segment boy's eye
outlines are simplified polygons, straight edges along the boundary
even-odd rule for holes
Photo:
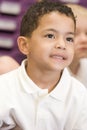
[[[74,39],[70,37],[65,39],[69,42],[74,42]]]
[[[46,37],[51,38],[55,39],[54,38],[56,37],[52,34],[47,34]]]

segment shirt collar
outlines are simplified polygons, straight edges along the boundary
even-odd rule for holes
[[[68,68],[65,68],[62,74],[61,78],[59,82],[55,88],[50,94],[51,96],[58,100],[63,101],[66,99],[67,95],[68,91],[69,93],[70,83],[70,75],[67,69]]]
[[[49,93],[49,97],[50,96],[54,98],[59,100],[64,101],[65,97],[67,96],[68,90],[70,86],[70,75],[67,69],[65,68],[62,74],[61,78],[59,82],[53,91]],[[20,66],[20,71],[19,75],[20,73],[19,77],[20,75],[19,81],[21,79],[20,83],[21,82],[22,82],[21,85],[22,83],[22,87],[24,90],[25,91],[28,93],[32,93],[31,94],[42,91],[44,91],[36,85],[29,77],[26,72],[25,68],[27,60],[25,60],[21,63],[23,64]],[[46,89],[45,91],[47,91]]]
[[[24,92],[25,91],[27,93],[32,94],[33,93],[37,93],[35,92],[42,90],[38,87],[37,86],[29,77],[27,73],[25,68],[27,60],[25,60],[27,59],[23,60],[21,65],[19,69],[20,69],[19,72],[20,70],[19,75],[19,81],[21,84],[21,86]]]

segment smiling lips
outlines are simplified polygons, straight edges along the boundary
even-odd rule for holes
[[[66,60],[67,59],[65,55],[61,54],[55,54],[51,55],[52,58],[62,60]]]

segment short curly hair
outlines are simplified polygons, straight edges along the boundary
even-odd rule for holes
[[[60,14],[64,14],[69,17],[72,18],[73,22],[74,20],[75,27],[76,25],[76,20],[71,8],[66,6],[66,5],[60,2],[44,1],[40,1],[42,2],[37,2],[32,5],[27,11],[23,17],[21,22],[20,31],[20,35],[23,36],[31,37],[32,33],[38,26],[39,21],[42,16],[49,13],[56,11],[62,13]]]

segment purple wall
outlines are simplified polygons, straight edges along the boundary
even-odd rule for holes
[[[21,63],[21,62],[25,57],[19,50],[17,44],[17,37],[19,34],[20,22],[23,15],[25,11],[28,7],[30,5],[35,1],[33,0],[29,1],[31,0],[0,0],[0,56],[3,55],[7,55],[11,56],[20,63]]]

